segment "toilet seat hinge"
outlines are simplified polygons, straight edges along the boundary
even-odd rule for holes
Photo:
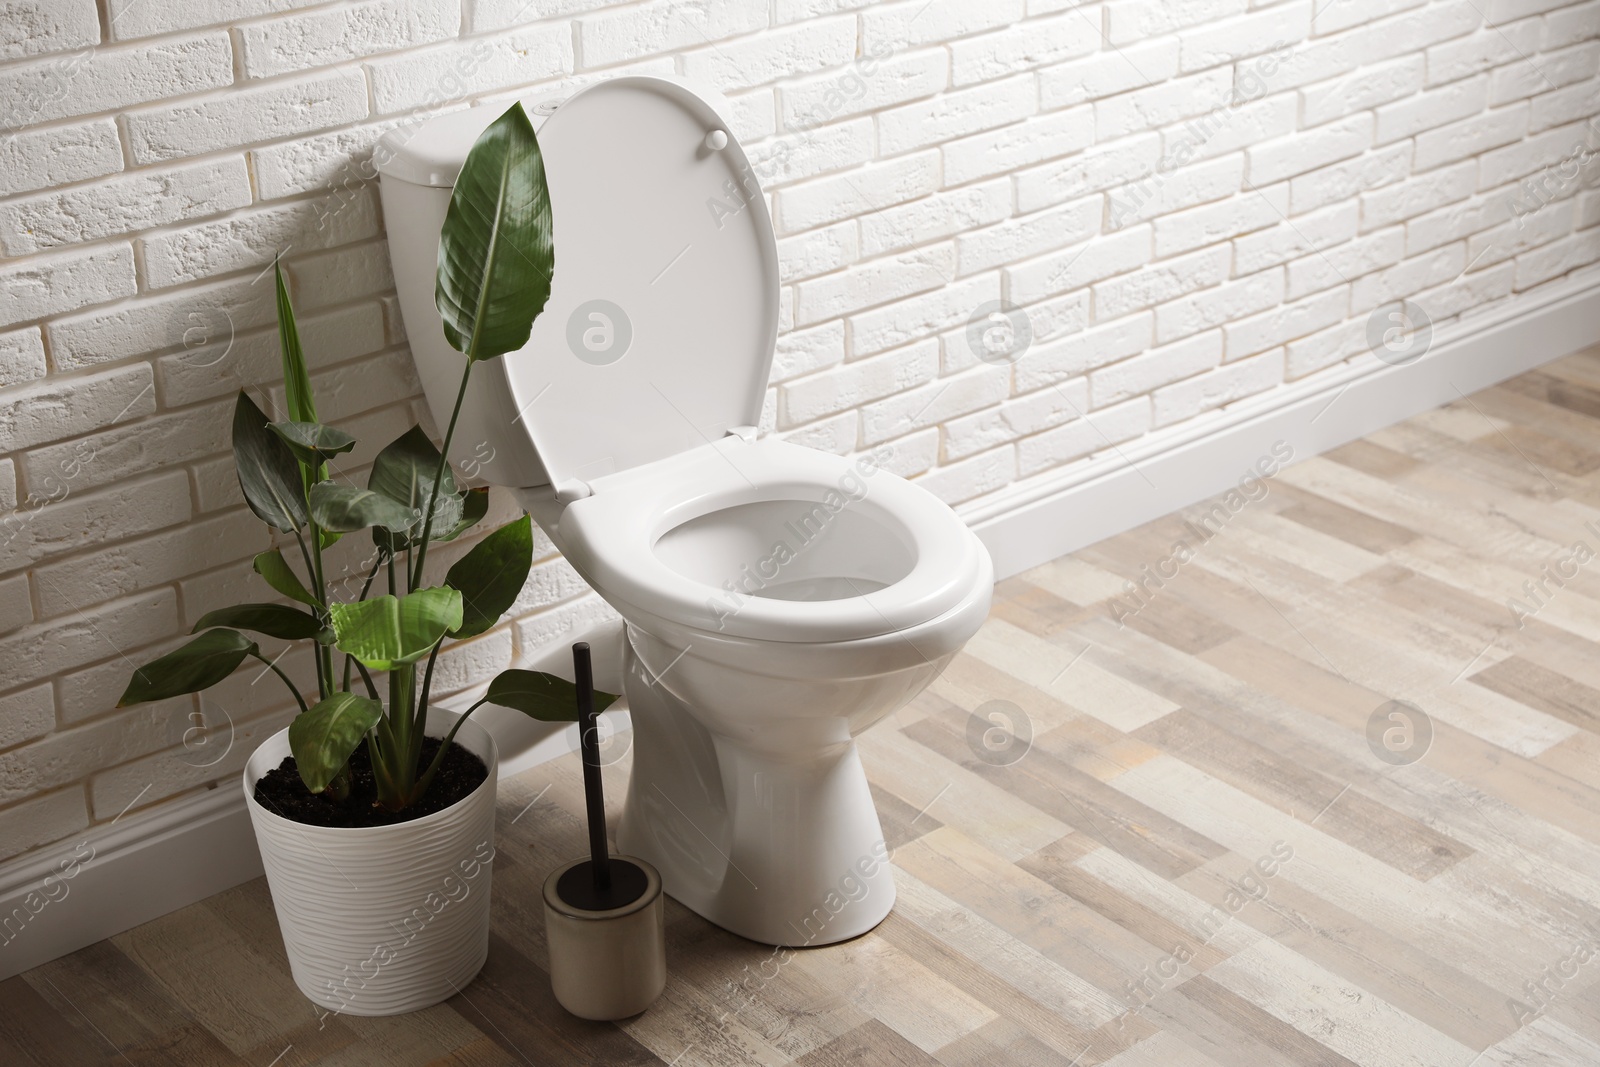
[[[588,483],[575,479],[565,479],[554,482],[555,493],[557,501],[565,505],[592,495],[592,490]]]
[[[758,432],[758,427],[749,425],[729,427],[726,432],[726,436],[735,436],[746,442],[755,442]]]

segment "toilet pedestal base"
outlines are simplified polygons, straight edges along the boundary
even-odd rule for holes
[[[867,932],[888,916],[895,894],[887,848],[854,742],[821,743],[812,750],[762,751],[710,733],[677,698],[649,680],[629,649],[625,684],[634,734],[631,781],[616,844],[622,853],[641,857],[659,869],[667,893],[718,926],[760,943],[800,948],[835,943]]]

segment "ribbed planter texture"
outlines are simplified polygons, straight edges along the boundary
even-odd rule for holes
[[[473,793],[450,807],[420,819],[383,827],[333,828],[305,825],[276,815],[253,800],[255,782],[290,754],[286,728],[271,737],[250,757],[243,774],[243,786],[295,984],[309,999],[333,1012],[361,1016],[385,1016],[419,1010],[452,996],[478,973],[487,956],[497,763],[495,743],[487,732],[469,720],[455,739],[486,762],[489,776]],[[453,719],[430,712],[428,736],[443,736]]]

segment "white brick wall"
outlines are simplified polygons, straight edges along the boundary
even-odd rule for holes
[[[1353,360],[1366,364],[1365,316],[1384,300],[1414,298],[1437,323],[1557,282],[1600,261],[1600,0],[897,0],[11,0],[0,5],[0,858],[58,841],[90,825],[235,775],[249,748],[287,714],[277,683],[243,671],[205,699],[115,711],[130,666],[172,645],[204,610],[261,591],[248,565],[266,535],[242,506],[227,449],[231,396],[241,385],[280,401],[270,287],[260,279],[275,252],[285,255],[324,412],[363,438],[345,468],[358,477],[377,447],[425,414],[408,362],[367,156],[380,133],[415,116],[630,70],[672,71],[715,83],[735,104],[738,131],[760,164],[779,231],[784,320],[766,409],[767,431],[838,452],[891,444],[890,467],[956,504],[1088,461],[1139,438]],[[441,660],[440,684],[455,689],[606,611],[546,544],[513,620]],[[1009,362],[971,350],[967,321],[1003,302],[1028,317],[1033,342]],[[224,759],[206,764],[177,744],[195,712],[234,737]],[[334,576],[357,567],[363,546],[350,537],[333,551]]]

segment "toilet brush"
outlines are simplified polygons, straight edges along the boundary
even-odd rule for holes
[[[660,876],[653,866],[635,857],[610,857],[606,837],[603,788],[589,644],[580,642],[573,646],[579,732],[589,836],[589,858],[571,861],[551,874],[543,887],[552,987],[558,1002],[572,1014],[591,1020],[615,1020],[637,1014],[649,1006],[665,987],[664,906]]]

